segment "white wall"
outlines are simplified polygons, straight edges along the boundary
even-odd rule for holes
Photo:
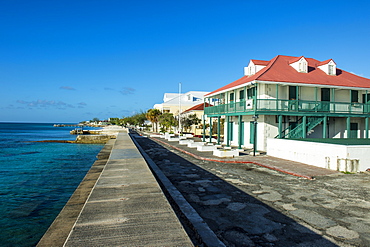
[[[340,159],[357,159],[359,160],[358,171],[364,171],[370,167],[370,157],[368,154],[370,151],[370,145],[348,145],[350,146],[331,144],[313,142],[299,141],[284,139],[273,139],[271,138],[267,140],[267,154],[271,156],[303,163],[328,169],[337,170],[338,158],[341,165],[344,161]],[[343,170],[343,166],[339,167]]]
[[[350,90],[346,89],[335,89],[334,93],[335,95],[335,99],[332,98],[332,101],[339,102],[350,102],[351,98],[350,100]]]

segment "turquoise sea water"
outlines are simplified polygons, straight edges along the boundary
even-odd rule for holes
[[[94,162],[103,145],[31,142],[42,140],[74,140],[76,136],[68,134],[74,127],[55,127],[51,124],[11,123],[0,123],[0,246],[35,246],[68,200]]]

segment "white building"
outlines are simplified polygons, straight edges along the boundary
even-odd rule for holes
[[[155,104],[153,108],[159,110],[163,113],[171,113],[175,116],[179,115],[179,112],[182,112],[194,106],[204,102],[204,95],[210,92],[196,91],[191,91],[183,94],[175,93],[165,93],[163,99],[163,103],[157,104]]]
[[[268,139],[293,139],[322,138],[324,143],[326,138],[369,138],[370,96],[370,79],[358,76],[337,68],[334,60],[330,59],[321,62],[312,58],[285,56],[279,55],[269,61],[251,60],[245,69],[243,77],[206,95],[205,101],[213,105],[203,110],[211,123],[216,117],[219,122],[221,117],[225,117],[224,144],[248,148],[255,147],[259,150],[268,151]],[[360,170],[370,166],[362,162]]]

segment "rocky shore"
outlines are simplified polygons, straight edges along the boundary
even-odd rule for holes
[[[84,134],[78,135],[77,136],[75,140],[51,140],[33,141],[36,142],[44,142],[63,143],[67,143],[88,144],[105,144],[111,139],[116,139],[118,133],[123,131],[127,131],[126,128],[119,126],[107,126],[100,130],[86,131],[84,131]],[[71,134],[75,134],[74,131],[71,131]]]

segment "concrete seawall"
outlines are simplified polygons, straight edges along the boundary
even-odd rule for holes
[[[111,139],[115,139],[116,137],[116,135],[78,135],[76,138],[75,143],[88,144],[102,144],[106,143]]]
[[[84,178],[71,197],[57,217],[48,229],[39,242],[37,246],[63,246],[79,215],[91,191],[104,168],[107,162],[114,144],[115,140],[113,139],[108,141],[102,149],[97,156],[98,160],[94,162],[94,163]]]
[[[98,156],[98,160],[94,164],[71,198],[45,234],[37,246],[151,246],[194,246],[190,240],[144,159],[127,133],[119,133],[116,139],[109,140]]]

